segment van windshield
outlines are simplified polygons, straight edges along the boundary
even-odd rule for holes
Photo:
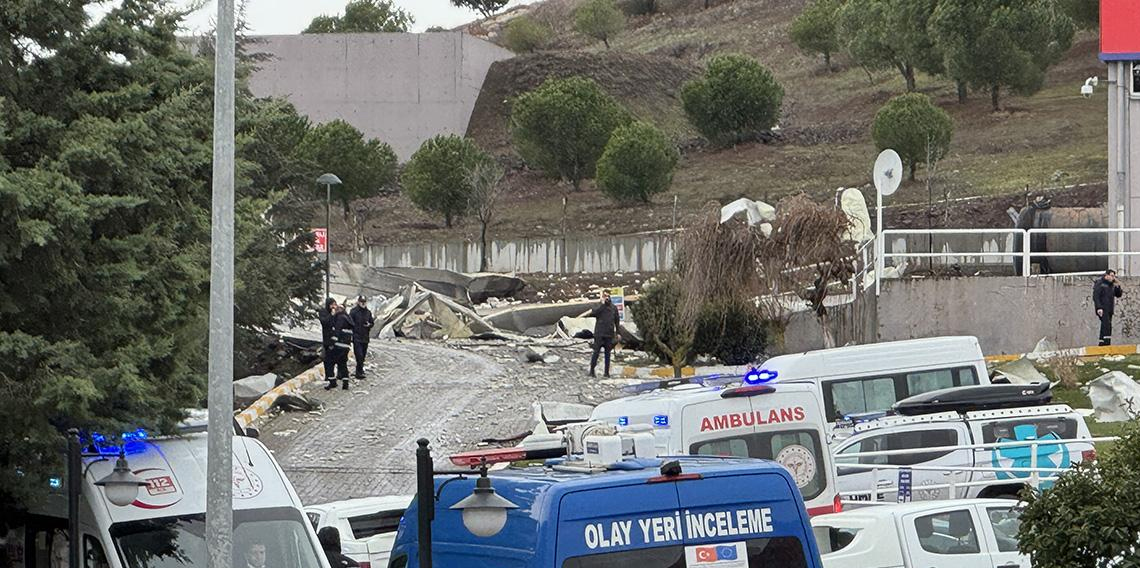
[[[306,530],[305,521],[299,511],[289,508],[234,510],[233,555],[235,568],[317,568],[321,566],[314,546]],[[175,568],[207,566],[208,552],[205,535],[206,529],[205,514],[118,523],[112,526],[110,532],[123,565],[128,568]]]
[[[639,568],[687,568],[687,555],[699,563],[717,564],[721,561],[727,561],[725,565],[744,566],[743,563],[733,563],[734,558],[719,558],[720,548],[735,552],[733,547],[719,544],[659,547],[576,557],[565,560],[561,568],[626,568],[632,566]],[[793,536],[779,537],[747,540],[747,568],[807,568],[801,540]],[[710,553],[711,556],[696,556]]]
[[[779,463],[790,472],[805,501],[810,500],[820,495],[827,486],[826,468],[818,431],[805,429],[803,430],[785,430],[762,432],[746,435],[740,435],[701,441],[691,445],[689,453],[695,455],[746,457],[773,460]]]

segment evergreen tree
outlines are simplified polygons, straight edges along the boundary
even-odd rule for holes
[[[943,73],[943,56],[927,31],[928,23],[935,9],[939,4],[938,0],[848,0],[838,12],[839,37],[845,38],[846,49],[857,63],[871,69],[896,69],[905,81],[907,92],[916,91],[916,71],[923,71],[933,74]]]
[[[410,25],[415,21],[412,15],[396,6],[392,0],[352,0],[346,4],[344,15],[331,16],[323,15],[315,17],[302,33],[365,33],[388,32],[407,32]]]
[[[841,0],[813,0],[793,22],[789,32],[790,37],[800,49],[809,54],[822,54],[827,68],[831,71],[831,55],[839,50],[840,45],[836,27],[838,12],[842,4]]]

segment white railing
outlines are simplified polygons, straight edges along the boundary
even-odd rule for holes
[[[897,486],[880,486],[881,482],[890,482],[889,478],[881,477],[880,473],[900,470],[941,472],[950,478],[947,483],[923,485],[917,488],[922,491],[948,489],[949,498],[957,498],[959,488],[994,485],[1000,481],[992,478],[975,481],[955,481],[958,473],[1006,474],[1029,473],[1028,478],[1014,477],[1003,481],[1011,484],[1024,483],[1039,490],[1043,473],[1046,480],[1051,480],[1069,468],[1038,467],[1038,446],[1065,446],[1068,451],[1070,446],[1076,445],[1092,449],[1095,443],[1117,441],[1120,437],[1095,437],[1088,438],[1061,440],[1033,440],[904,449],[846,453],[835,456],[836,469],[860,469],[872,472],[870,489],[840,492],[844,503],[867,504],[882,504],[887,502],[878,500],[879,494],[896,493],[900,490]],[[869,457],[883,457],[905,455],[948,453],[964,450],[978,451],[1002,448],[1030,448],[1030,467],[941,466],[842,463],[842,460]],[[870,500],[849,499],[845,498],[869,494]]]
[[[1021,275],[1026,278],[1045,276],[1032,274],[1031,266],[1034,260],[1064,257],[1116,257],[1118,265],[1123,266],[1125,257],[1140,255],[1140,250],[1125,250],[1125,234],[1140,233],[1140,228],[1033,228],[1028,230],[1013,228],[996,228],[992,229],[886,229],[856,250],[865,254],[868,247],[880,252],[875,260],[875,279],[876,295],[880,290],[880,280],[889,258],[922,258],[943,259],[967,257],[992,258],[1019,258],[1021,263]],[[886,241],[892,236],[935,236],[940,235],[1016,235],[1021,237],[1021,250],[992,251],[886,252]],[[1033,236],[1046,234],[1095,234],[1116,235],[1116,251],[1032,251]],[[1088,272],[1052,273],[1047,276],[1096,275],[1099,271]]]

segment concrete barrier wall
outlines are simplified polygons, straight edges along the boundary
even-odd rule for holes
[[[598,273],[607,272],[656,272],[671,269],[673,254],[673,235],[671,231],[619,236],[586,238],[530,238],[493,241],[489,246],[490,260],[489,270],[496,272]],[[452,241],[446,243],[370,246],[361,259],[367,265],[380,267],[427,267],[466,272],[479,271],[480,243]]]
[[[1032,350],[1038,340],[1046,336],[1062,348],[1096,344],[1099,328],[1091,298],[1093,277],[1041,278],[998,277],[968,277],[949,279],[908,279],[884,281],[878,301],[877,318],[878,342],[941,335],[976,335],[987,355],[1021,353]],[[1114,344],[1140,343],[1140,278],[1121,278],[1125,296],[1118,300],[1114,326]]]
[[[437,134],[464,134],[487,71],[492,63],[512,57],[510,52],[486,41],[457,32],[435,32],[422,34],[392,33],[356,34],[313,34],[255,37],[249,51],[269,56],[250,77],[250,89],[259,97],[277,96],[289,99],[299,111],[318,124],[340,118],[349,122],[369,137],[378,138],[391,145],[401,161],[406,161],[425,140]]]

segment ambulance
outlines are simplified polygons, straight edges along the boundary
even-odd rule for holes
[[[169,568],[206,566],[208,556],[205,527],[207,437],[204,414],[182,424],[179,437],[153,437],[141,430],[110,436],[94,433],[84,437],[83,480],[80,507],[81,561],[83,568]],[[299,498],[277,462],[258,439],[236,434],[233,440],[233,535],[235,566],[286,568],[329,568],[311,524],[306,519]],[[6,551],[11,565],[18,568],[55,568],[68,566],[69,545],[66,482],[53,478],[49,496],[28,512],[7,520]],[[124,507],[113,504],[96,482],[111,473],[122,457],[133,474],[145,482],[134,501]]]
[[[808,515],[795,484],[787,470],[769,461],[703,456],[644,458],[626,456],[609,463],[590,463],[568,457],[488,472],[488,463],[526,459],[526,452],[511,448],[452,457],[453,464],[481,467],[479,474],[436,474],[433,495],[416,499],[401,521],[388,568],[415,568],[422,567],[418,525],[426,503],[431,507],[431,540],[424,543],[436,568],[610,568],[620,566],[643,568],[817,568],[822,566]],[[498,503],[500,518],[489,530],[468,520],[472,499]],[[587,451],[606,446],[611,436],[588,436],[585,441]]]
[[[840,512],[841,504],[833,460],[825,435],[826,422],[813,386],[805,384],[775,384],[755,369],[743,377],[729,376],[700,377],[647,383],[633,388],[644,392],[600,404],[593,411],[590,419],[624,427],[639,425],[653,425],[657,448],[663,454],[749,457],[773,460],[788,470],[805,501],[809,514],[816,515]]]

